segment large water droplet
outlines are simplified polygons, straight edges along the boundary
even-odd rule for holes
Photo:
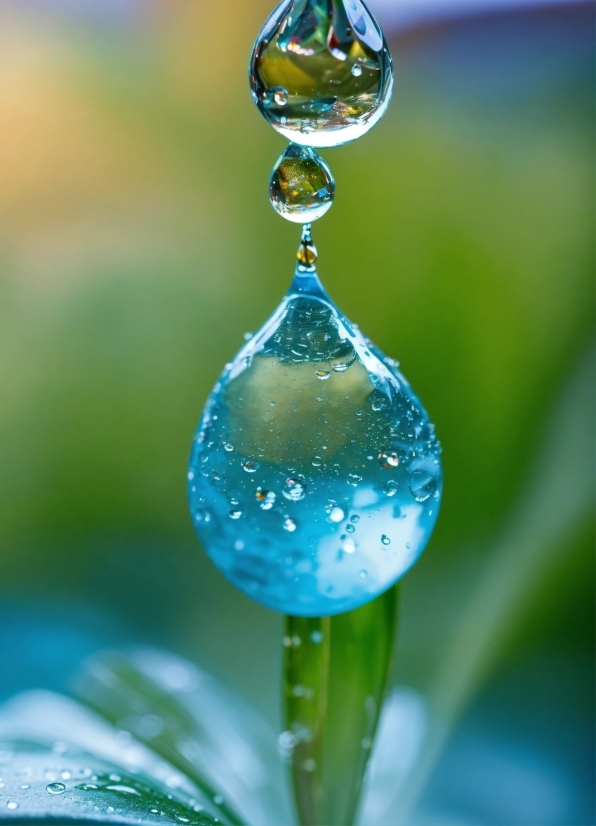
[[[389,51],[377,22],[361,0],[283,0],[270,17],[256,40],[250,62],[250,82],[253,98],[261,112],[274,128],[289,139],[304,146],[325,147],[336,146],[358,138],[370,129],[383,115],[389,103],[393,85],[393,68]]]
[[[46,791],[53,795],[59,795],[63,794],[66,790],[66,786],[62,783],[58,782],[54,782],[46,785]]]
[[[290,221],[297,223],[310,223],[323,216],[331,207],[335,193],[335,183],[330,169],[317,152],[311,148],[299,146],[293,143],[285,150],[275,165],[270,179],[269,190],[271,203],[278,213]],[[313,246],[315,260],[303,262],[310,264],[316,262],[316,250]]]
[[[425,410],[403,376],[339,311],[322,287],[315,268],[298,264],[292,286],[274,314],[228,365],[208,400],[193,446],[189,470],[195,473],[188,490],[193,514],[209,506],[211,520],[195,520],[195,527],[206,550],[222,573],[242,591],[271,608],[293,615],[319,616],[347,611],[376,597],[403,575],[424,549],[436,521],[441,487],[440,448]],[[231,499],[243,516],[237,520],[230,518]],[[346,522],[359,525],[356,532],[347,530]],[[316,373],[323,370],[329,374],[323,382]],[[206,465],[211,471],[206,477],[198,471]],[[390,540],[382,554],[382,536]],[[234,452],[226,451],[225,444],[234,444]]]

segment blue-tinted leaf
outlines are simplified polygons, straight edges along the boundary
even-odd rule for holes
[[[229,823],[249,822],[264,826],[278,826],[292,821],[284,774],[277,750],[277,738],[256,712],[202,670],[177,657],[150,648],[124,654],[106,651],[89,661],[86,670],[77,681],[76,689],[80,697],[105,719],[143,743],[189,779],[210,798],[218,801],[218,807]]]
[[[192,794],[192,786],[175,777],[170,769],[159,764],[151,755],[115,730],[110,730],[90,713],[68,699],[45,692],[33,692],[17,697],[0,709],[0,818],[21,822],[67,821],[136,824],[189,824],[193,826],[214,826],[222,821],[216,804]],[[108,759],[111,753],[116,759]]]

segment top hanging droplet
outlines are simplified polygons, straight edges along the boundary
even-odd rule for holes
[[[267,21],[254,46],[250,64],[250,83],[253,97],[261,113],[277,131],[295,143],[315,147],[332,147],[360,138],[382,117],[389,103],[393,86],[393,70],[390,52],[377,22],[361,0],[283,0]]]

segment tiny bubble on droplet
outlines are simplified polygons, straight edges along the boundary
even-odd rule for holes
[[[290,477],[291,478],[286,479],[282,492],[283,496],[290,501],[300,501],[306,496],[306,485],[302,480]]]
[[[331,522],[338,523],[344,519],[345,515],[344,511],[339,507],[333,507],[329,513],[329,519]]]
[[[279,87],[273,92],[273,99],[277,106],[283,107],[287,104],[288,100],[288,94],[285,88]]]
[[[255,493],[255,497],[259,503],[261,509],[266,511],[271,510],[276,500],[276,495],[274,492],[265,490],[261,488],[258,488]]]
[[[394,480],[390,480],[384,487],[384,493],[389,497],[394,496],[397,492],[399,486]]]

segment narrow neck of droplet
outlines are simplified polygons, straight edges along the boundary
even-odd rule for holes
[[[303,226],[301,241],[297,254],[297,263],[292,283],[289,292],[313,295],[319,297],[328,298],[319,278],[315,264],[319,255],[312,239],[311,224],[308,223]]]

